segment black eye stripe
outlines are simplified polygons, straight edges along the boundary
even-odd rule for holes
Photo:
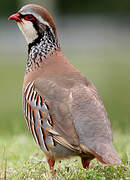
[[[33,15],[29,14],[24,14],[26,15],[20,14],[20,17],[23,18],[27,16],[29,18],[27,19],[35,18],[36,19]]]
[[[24,15],[20,13],[19,13],[21,18],[24,18]]]

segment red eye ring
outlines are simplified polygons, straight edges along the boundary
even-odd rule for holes
[[[31,15],[26,15],[24,18],[25,20],[30,21],[34,21],[36,19]]]

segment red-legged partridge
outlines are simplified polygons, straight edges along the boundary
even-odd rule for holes
[[[103,104],[94,86],[82,73],[69,63],[68,59],[64,55],[61,50],[57,36],[56,29],[53,19],[46,9],[40,6],[34,4],[30,4],[23,7],[15,14],[9,17],[9,20],[15,20],[23,33],[28,44],[28,57],[27,61],[23,87],[23,108],[28,127],[35,141],[40,147],[45,154],[51,170],[55,164],[55,160],[66,158],[73,156],[80,156],[84,168],[88,168],[90,161],[96,157],[101,163],[112,165],[120,165],[121,161],[112,144],[113,138],[110,122]]]

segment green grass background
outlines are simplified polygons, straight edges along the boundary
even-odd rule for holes
[[[112,179],[130,179],[129,171],[130,171],[129,161],[130,149],[130,56],[129,49],[125,48],[124,50],[117,49],[116,51],[110,50],[100,52],[92,52],[79,54],[75,56],[71,53],[68,54],[68,57],[73,65],[74,65],[90,80],[94,83],[106,108],[111,121],[114,137],[114,144],[124,164],[120,167],[111,167],[103,166],[95,160],[92,163],[89,170],[82,169],[79,158],[76,158],[56,163],[57,175],[53,176],[49,171],[47,163],[45,162],[43,153],[35,144],[27,128],[22,110],[22,86],[24,74],[26,57],[19,55],[15,57],[11,53],[10,57],[9,55],[0,56],[0,178],[11,179],[83,179],[93,179],[97,180]]]

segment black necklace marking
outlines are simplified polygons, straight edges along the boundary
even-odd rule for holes
[[[40,33],[38,33],[38,38],[33,41],[33,42],[28,45],[28,56],[26,68],[26,73],[32,66],[32,64],[35,64],[39,66],[39,60],[42,61],[46,58],[46,54],[47,55],[49,51],[55,51],[58,47],[59,49],[59,44],[57,39],[53,33],[52,29],[49,28],[51,27],[46,26],[46,30],[44,32]],[[36,26],[37,25],[34,25],[37,30],[37,32],[39,32]]]

